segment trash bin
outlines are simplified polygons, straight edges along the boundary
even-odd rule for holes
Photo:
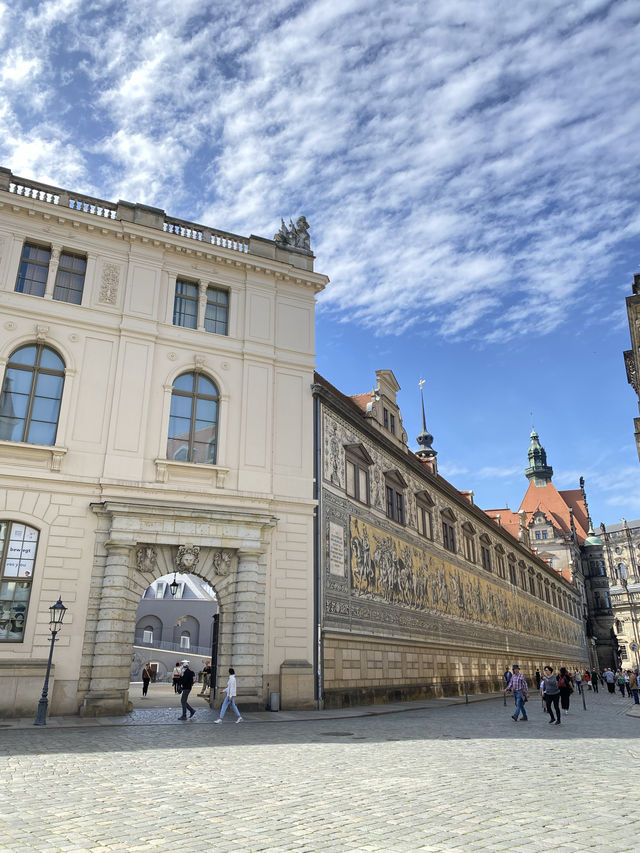
[[[280,692],[270,692],[270,696],[269,705],[271,712],[278,712],[280,709]]]

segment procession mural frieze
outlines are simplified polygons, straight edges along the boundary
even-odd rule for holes
[[[351,588],[354,595],[409,610],[434,610],[454,616],[502,627],[510,630],[553,638],[558,641],[573,645],[581,645],[581,633],[576,623],[515,592],[449,563],[361,519],[350,516],[350,562]]]

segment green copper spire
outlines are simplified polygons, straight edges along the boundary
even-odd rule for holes
[[[530,435],[531,441],[528,453],[529,466],[525,471],[526,477],[537,485],[542,486],[551,480],[553,473],[552,467],[547,464],[546,452],[540,444],[538,433],[533,428]]]

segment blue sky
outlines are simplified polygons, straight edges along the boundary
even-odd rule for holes
[[[332,278],[318,309],[318,369],[347,394],[370,390],[378,368],[392,368],[398,380],[405,426],[412,439],[420,431],[418,380],[424,377],[428,418],[443,475],[460,489],[473,488],[480,507],[518,506],[527,484],[523,474],[532,422],[538,431],[560,488],[574,488],[584,474],[595,523],[640,517],[639,467],[633,437],[635,397],[625,378],[622,351],[630,346],[624,301],[639,266],[640,175],[640,7],[637,2],[502,2],[494,0],[431,0],[395,4],[363,0],[252,3],[80,0],[0,2],[0,163],[19,174],[112,200],[125,199],[161,207],[172,215],[243,234],[274,235],[281,218],[308,217],[318,269]]]

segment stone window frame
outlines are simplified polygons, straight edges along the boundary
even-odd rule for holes
[[[82,253],[66,250],[62,250],[60,254],[52,296],[53,300],[64,302],[71,304],[81,305],[86,281],[87,259],[87,255]],[[72,264],[64,265],[69,261],[84,261],[84,268],[81,270],[74,269]],[[65,274],[69,276],[69,280],[81,286],[73,288],[63,284],[63,277]],[[78,299],[68,297],[74,294],[78,294]]]
[[[461,526],[462,530],[462,535],[463,553],[466,560],[475,565],[477,561],[476,540],[476,530],[472,524],[468,521],[464,521]]]
[[[36,240],[24,239],[14,288],[15,292],[72,304],[81,305],[86,281],[88,254],[79,249],[71,249],[56,245],[40,243]],[[37,257],[31,258],[25,257],[25,252],[28,248],[47,255],[46,260]],[[30,277],[28,271],[41,270],[40,280]],[[64,276],[69,276],[69,280],[79,286],[71,287],[64,283]],[[24,288],[27,281],[37,283],[37,287]],[[83,269],[75,268],[77,260],[83,262]]]
[[[416,505],[416,527],[418,534],[428,540],[433,541],[434,537],[433,518],[433,510],[435,506],[435,502],[429,492],[425,489],[420,489],[415,493]]]
[[[442,542],[444,548],[452,553],[457,554],[456,529],[457,518],[450,507],[446,507],[440,512],[441,520]]]
[[[370,469],[373,464],[372,458],[362,443],[344,444],[345,462],[345,492],[347,496],[366,506],[370,506]],[[349,490],[349,466],[353,466],[353,494]],[[364,499],[362,495],[363,484],[365,489]]]
[[[408,483],[398,469],[391,469],[384,472],[385,484],[385,511],[388,518],[404,526],[406,522],[406,508],[405,491],[408,487]]]
[[[528,588],[527,581],[527,568],[524,560],[520,559],[518,562],[518,579],[519,583],[517,584],[522,590],[526,592]]]
[[[219,335],[228,336],[229,322],[229,308],[231,295],[229,289],[213,284],[207,284],[206,289],[203,324],[206,332]],[[226,298],[226,302],[213,301],[209,298],[211,294],[224,294]],[[216,318],[207,316],[211,305],[216,309]],[[224,319],[220,319],[220,312],[224,313]],[[215,328],[208,327],[208,323],[213,324]]]
[[[512,552],[507,553],[508,579],[512,585],[517,586],[517,574],[516,570],[517,556]]]
[[[51,262],[52,246],[25,239],[23,243],[14,290],[15,292],[44,298]],[[38,252],[45,252],[48,256],[45,261],[36,256],[32,258],[25,257],[26,250],[34,250]],[[44,274],[41,281],[37,278],[31,278],[27,272],[42,270]],[[30,285],[24,286],[28,282],[32,282],[42,285],[34,288]],[[41,288],[42,292],[38,292]]]

